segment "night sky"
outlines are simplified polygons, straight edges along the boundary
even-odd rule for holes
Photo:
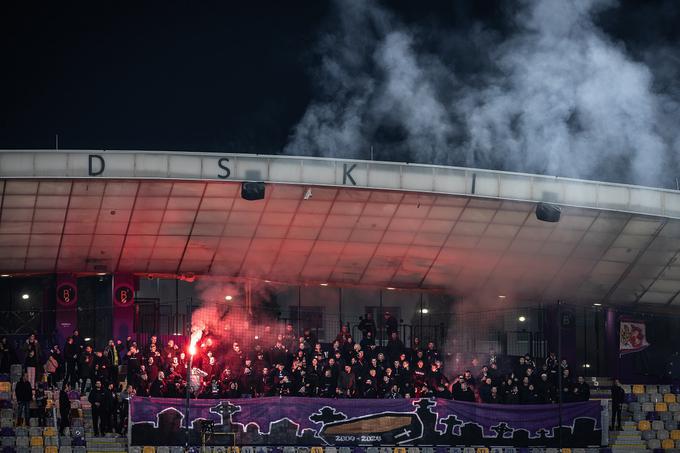
[[[0,37],[1,73],[0,148],[54,148],[55,134],[59,134],[61,149],[90,149],[187,150],[276,154],[286,152],[298,155],[299,143],[327,143],[315,136],[311,142],[295,140],[296,127],[314,102],[329,102],[327,88],[337,89],[338,80],[328,82],[324,67],[333,42],[344,32],[337,27],[347,3],[314,0],[293,2],[269,1],[233,2],[145,1],[3,2],[0,8]],[[503,70],[494,67],[493,50],[518,31],[517,15],[530,1],[477,0],[438,2],[393,1],[375,5],[391,22],[382,32],[380,19],[349,33],[364,34],[355,54],[375,55],[371,40],[382,41],[392,28],[410,33],[412,48],[436,93],[434,97],[446,107],[449,125],[444,142],[446,147],[468,147],[470,152],[417,154],[408,147],[430,144],[430,136],[413,139],[413,132],[402,116],[392,117],[380,108],[362,111],[356,151],[352,142],[329,142],[328,150],[304,149],[299,154],[365,158],[366,144],[375,145],[378,159],[417,161],[534,171],[590,178],[589,171],[537,165],[522,167],[517,160],[504,160],[471,149],[469,125],[465,125],[456,94],[490,83],[488,78]],[[600,32],[632,62],[645,63],[653,73],[650,91],[667,94],[672,103],[663,114],[672,123],[680,114],[675,110],[680,62],[680,1],[603,2],[609,6],[591,13]],[[436,56],[455,77],[456,83],[440,83],[424,62],[423,55]],[[676,168],[679,143],[675,135],[662,134],[667,148],[662,166]],[[362,64],[350,74],[381,78],[382,68]],[[674,171],[659,176],[658,186],[669,186]],[[579,121],[578,105],[566,122]],[[330,59],[342,65],[350,55]],[[663,70],[657,71],[659,58],[665,62]],[[628,154],[621,161],[634,160]]]

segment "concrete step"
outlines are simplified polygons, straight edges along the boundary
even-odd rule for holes
[[[87,453],[128,453],[124,450],[103,450],[88,448],[87,451]]]
[[[127,439],[124,437],[113,437],[115,436],[107,437],[99,437],[89,436],[85,438],[88,443],[92,442],[100,444],[127,444]]]

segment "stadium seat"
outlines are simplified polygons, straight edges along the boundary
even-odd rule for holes
[[[463,453],[476,453],[476,449],[471,447],[468,447],[463,449]]]
[[[669,432],[663,429],[662,430],[658,430],[656,431],[656,435],[657,439],[663,440],[669,438]]]
[[[642,404],[638,402],[630,402],[632,403],[628,403],[628,410],[632,412],[638,412],[642,410]]]
[[[635,394],[643,394],[645,393],[645,389],[644,385],[641,385],[637,384],[632,386],[632,393]]]
[[[29,438],[27,437],[16,437],[16,442],[15,442],[17,447],[19,446],[28,447],[29,445]]]
[[[657,439],[651,439],[647,441],[647,447],[650,449],[657,449],[661,448],[661,441],[660,441]]]
[[[14,447],[16,444],[16,439],[13,437],[2,437],[1,445],[4,447]]]
[[[648,394],[644,394],[644,393],[642,394],[638,394],[634,396],[636,396],[636,400],[641,403],[649,402],[650,400],[650,395]]]
[[[63,446],[71,446],[71,440],[72,440],[70,436],[61,436],[59,440],[60,445]]]
[[[673,440],[669,439],[665,439],[661,441],[661,448],[666,449],[670,449],[675,447],[675,443]]]
[[[47,436],[43,438],[44,440],[44,445],[45,447],[52,446],[57,446],[58,444],[58,438],[55,436]]]
[[[45,447],[45,453],[58,453],[58,447],[56,446],[49,446]]]
[[[666,393],[665,395],[664,393],[664,402],[669,403],[675,403],[677,402],[677,398],[675,394],[670,393]]]
[[[73,453],[87,453],[86,447],[81,445],[73,447],[72,448]]]
[[[72,450],[71,446],[70,445],[68,446],[61,446],[59,449],[59,453],[73,453]]]
[[[323,447],[311,447],[310,451],[312,452],[310,453],[324,453]]]
[[[680,430],[676,429],[670,432],[670,438],[673,440],[680,440]]]
[[[338,453],[337,449],[334,447],[325,447],[325,453]]]
[[[669,432],[674,430],[678,428],[678,423],[674,421],[672,419],[670,420],[664,421],[664,428]]]
[[[9,393],[11,393],[12,389],[12,386],[10,382],[6,382],[2,381],[4,382],[0,382],[0,392]]]
[[[649,394],[650,398],[650,402],[655,403],[662,402],[663,400],[663,395],[659,393]]]
[[[642,412],[653,412],[654,410],[654,404],[650,402],[646,402],[641,405],[642,409]]]
[[[184,450],[184,448],[180,446],[171,446],[170,449],[170,453],[185,453]]]
[[[476,449],[476,453],[489,453],[489,449],[485,447],[481,447]]]
[[[648,431],[642,431],[641,434],[641,438],[646,441],[648,440],[655,439],[656,437],[656,431],[650,430]]]
[[[654,410],[657,412],[667,412],[668,408],[666,403],[664,402],[657,402],[654,407]]]
[[[29,433],[28,435],[32,437],[35,436],[42,436],[43,434],[43,428],[37,427],[30,427],[29,429]]]
[[[42,447],[44,443],[43,442],[43,437],[41,436],[32,436],[34,437],[30,437],[30,445],[31,447],[38,446]]]
[[[234,446],[230,447],[227,447],[227,453],[240,453],[240,447]],[[307,451],[308,453],[308,448]]]
[[[638,424],[638,430],[643,431],[647,431],[651,429],[651,424],[649,421],[645,420],[641,420]]]
[[[200,450],[201,453],[212,453],[212,447],[207,446],[203,446]]]
[[[33,446],[30,448],[30,452],[33,453],[44,453],[44,448],[41,446]]]

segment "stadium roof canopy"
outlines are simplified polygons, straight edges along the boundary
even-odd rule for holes
[[[532,301],[561,299],[584,303],[680,305],[680,193],[675,191],[503,172],[437,166],[297,157],[157,152],[96,151],[1,151],[0,156],[0,271],[4,274],[123,272],[172,276],[188,274],[260,279],[289,283],[441,290],[469,298],[511,298]],[[559,223],[540,222],[534,215],[535,205],[543,200],[563,207]],[[248,202],[240,197],[241,181],[266,181],[266,199]]]

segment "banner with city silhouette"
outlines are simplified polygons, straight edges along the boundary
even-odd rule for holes
[[[597,446],[601,443],[600,402],[596,401],[563,404],[561,412],[558,405],[499,405],[468,403],[441,399],[330,399],[283,397],[251,399],[191,399],[188,412],[189,428],[188,439],[191,445],[272,445],[341,446],[345,445],[456,446],[562,446],[576,447]],[[133,397],[130,406],[132,445],[184,445],[187,440],[187,432],[185,427],[186,401],[182,399]]]

